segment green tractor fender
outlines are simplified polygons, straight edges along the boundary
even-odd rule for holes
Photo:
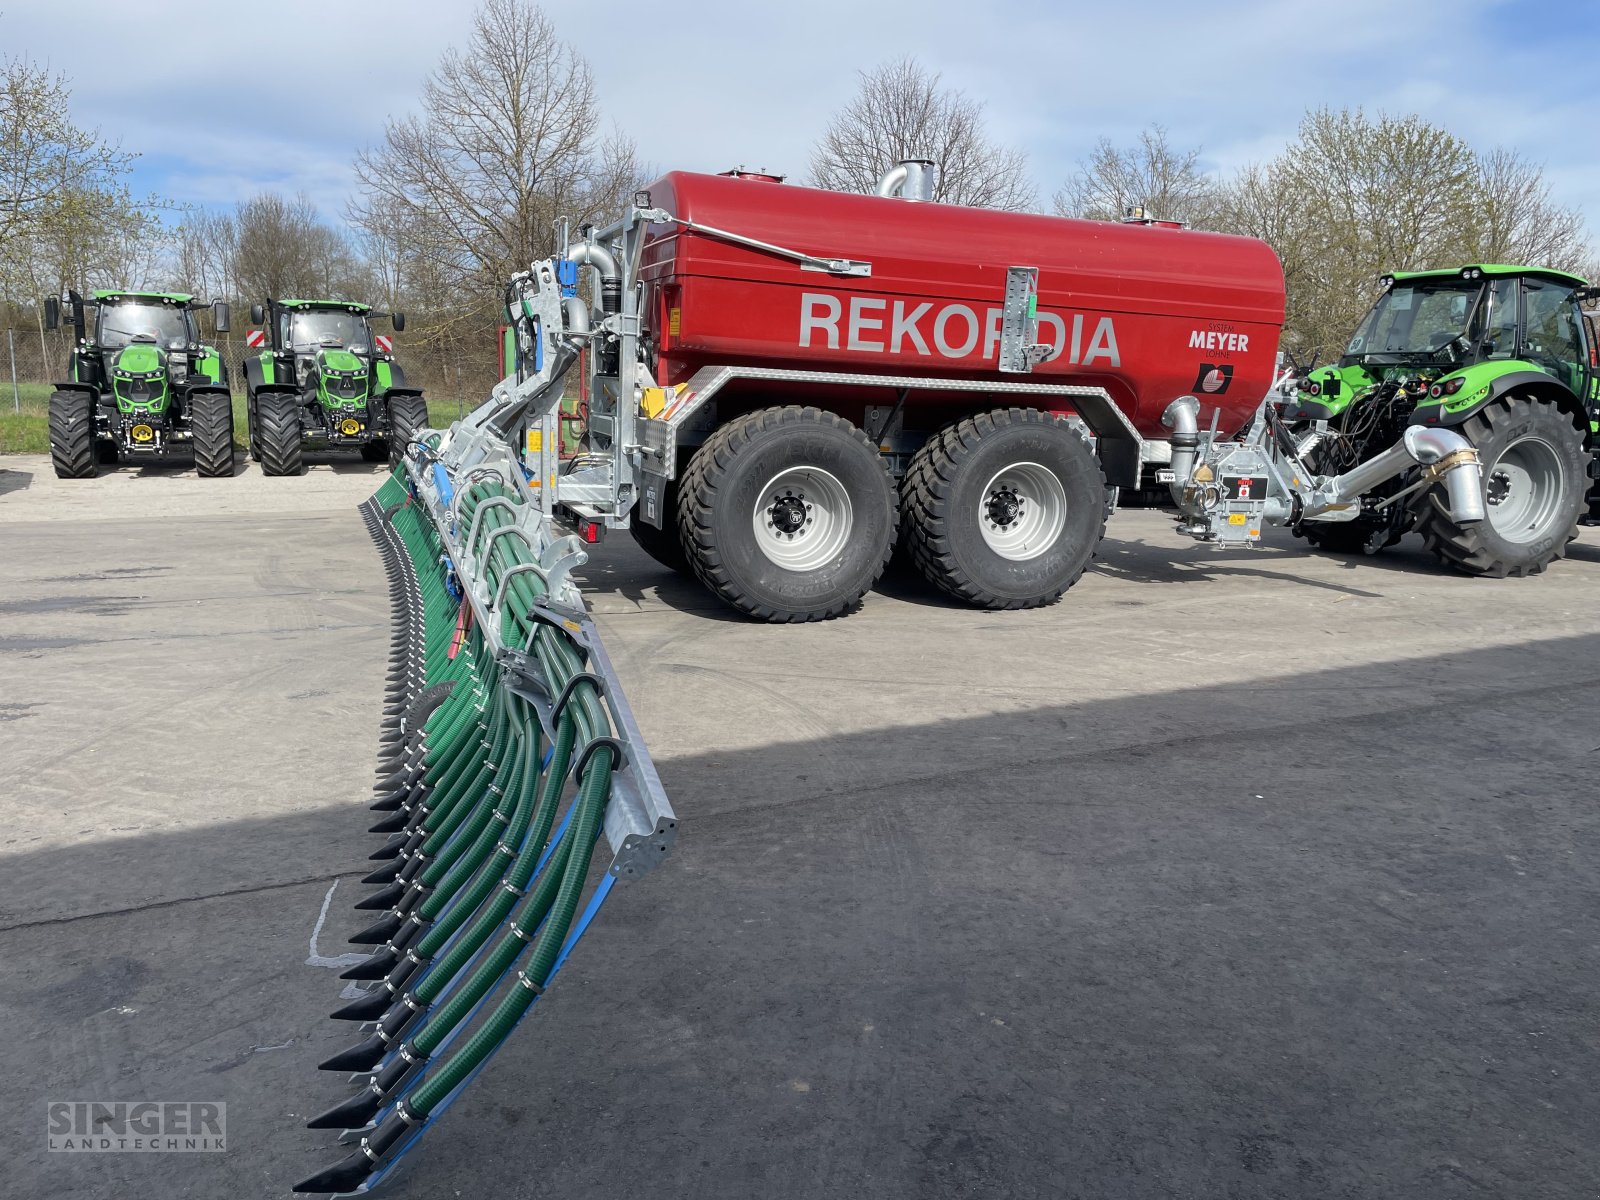
[[[373,364],[373,373],[372,394],[377,395],[393,392],[408,394],[417,394],[418,389],[409,388],[404,372],[400,364],[392,360],[379,358]]]
[[[245,360],[244,365],[245,380],[247,393],[251,396],[264,389],[296,390],[293,381],[280,378],[282,374],[275,359],[272,355],[265,353],[258,357]]]
[[[1449,428],[1460,425],[1489,405],[1513,392],[1551,401],[1583,431],[1587,442],[1591,428],[1590,416],[1582,400],[1559,379],[1527,362],[1514,361],[1481,363],[1437,382],[1434,390],[1441,390],[1457,378],[1464,381],[1453,395],[1430,396],[1427,402],[1418,405],[1410,420],[1411,425]]]
[[[94,385],[74,380],[53,382],[51,386],[55,391],[80,393],[87,395],[93,400],[99,400],[103,390]]]

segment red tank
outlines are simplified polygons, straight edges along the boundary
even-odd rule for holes
[[[1013,213],[817,190],[762,179],[672,172],[650,185],[651,203],[679,218],[809,254],[870,262],[871,277],[848,277],[809,270],[786,258],[677,226],[653,226],[642,264],[659,358],[657,376],[665,383],[681,383],[703,365],[729,364],[1074,383],[1104,387],[1145,436],[1162,437],[1159,416],[1171,399],[1189,392],[1222,409],[1225,429],[1244,425],[1271,383],[1284,311],[1283,271],[1273,249],[1256,239],[1179,229],[1155,223],[1122,224]],[[1008,266],[1038,267],[1040,339],[1055,351],[1028,376],[997,371],[1001,312]],[[949,402],[949,397],[912,395],[907,404]]]

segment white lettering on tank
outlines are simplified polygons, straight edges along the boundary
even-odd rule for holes
[[[1051,340],[1052,350],[1046,361],[1061,357],[1065,349],[1066,329],[1064,320],[1058,314],[1042,311],[1038,314],[1041,327],[1048,326],[1053,330],[1053,335]]]
[[[1189,343],[1189,349],[1206,349],[1206,332],[1199,330],[1195,330],[1191,332]]]
[[[942,309],[935,321],[933,332],[934,343],[943,356],[954,359],[966,357],[976,348],[980,335],[979,319],[973,309],[965,305],[953,304]],[[967,339],[959,344],[951,344],[946,335],[948,325],[954,317],[960,317],[967,325]]]
[[[1097,324],[1085,357],[1082,361],[1085,366],[1094,362],[1097,357],[1107,359],[1112,367],[1121,367],[1120,359],[1112,320],[1108,317],[1102,317]]]
[[[1002,309],[997,308],[987,309],[984,331],[984,345],[982,357],[986,360],[998,359],[998,350],[1001,334]]]
[[[904,301],[896,300],[892,309],[889,349],[889,353],[900,353],[903,341],[910,339],[919,355],[930,356],[930,349],[916,323],[932,310],[932,303],[926,302],[918,304],[907,314]]]
[[[1068,361],[1072,364],[1079,364],[1081,357],[1081,344],[1083,325],[1083,314],[1073,314],[1070,355]]]
[[[813,332],[820,330],[825,331],[827,348],[835,350],[839,348],[839,323],[842,312],[842,304],[838,298],[829,294],[803,293],[801,297],[800,347],[811,347]]]
[[[849,315],[847,349],[854,351],[871,351],[880,352],[884,350],[884,343],[880,340],[865,340],[861,335],[864,330],[883,330],[884,324],[881,318],[869,318],[863,314],[869,310],[881,313],[886,307],[888,301],[878,298],[856,296],[851,298]]]

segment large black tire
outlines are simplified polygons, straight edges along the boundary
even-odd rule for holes
[[[1082,576],[1104,533],[1107,510],[1105,477],[1094,454],[1067,422],[1035,410],[1011,409],[990,411],[955,423],[937,433],[914,455],[902,484],[902,505],[910,526],[908,540],[914,563],[931,582],[964,602],[990,609],[1032,608],[1053,602]]]
[[[1484,479],[1487,519],[1461,526],[1451,520],[1441,487],[1433,489],[1417,501],[1417,527],[1429,549],[1452,568],[1466,574],[1498,578],[1536,574],[1564,555],[1567,544],[1576,536],[1579,517],[1586,510],[1587,460],[1581,428],[1553,402],[1531,396],[1514,394],[1491,403],[1461,424],[1459,431],[1478,449]]]
[[[420,431],[429,427],[429,417],[426,402],[422,396],[403,395],[391,398],[388,403],[388,431],[387,454],[390,467],[398,467],[407,447]]]
[[[234,470],[233,416],[231,395],[214,392],[204,392],[190,395],[187,404],[195,463],[198,474],[203,477],[232,477]]]
[[[303,474],[301,406],[298,397],[287,393],[265,393],[257,397],[254,408],[256,420],[252,438],[264,476],[287,476]]]
[[[727,423],[702,446],[680,480],[677,514],[681,541],[695,574],[726,603],[754,618],[772,622],[801,622],[832,618],[851,610],[881,575],[894,545],[899,515],[892,480],[877,448],[858,428],[835,415],[810,407],[789,406],[756,411]]]
[[[54,391],[49,398],[48,431],[52,463],[57,476],[65,479],[92,478],[98,473],[98,458],[95,445],[94,399],[91,393],[76,391]]]
[[[388,462],[390,454],[386,439],[381,441],[375,440],[363,443],[360,448],[361,460],[371,463]]]

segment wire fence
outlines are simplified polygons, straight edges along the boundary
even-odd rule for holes
[[[488,344],[455,344],[425,337],[389,334],[409,385],[423,389],[436,413],[454,406],[458,415],[480,404],[500,377],[497,348],[491,339],[482,339]],[[45,331],[35,325],[13,324],[0,327],[0,409],[19,412],[44,406],[52,383],[68,378],[72,342],[70,330]],[[212,339],[224,362],[233,390],[242,391],[245,362],[260,352],[247,346],[243,332],[235,332]]]

